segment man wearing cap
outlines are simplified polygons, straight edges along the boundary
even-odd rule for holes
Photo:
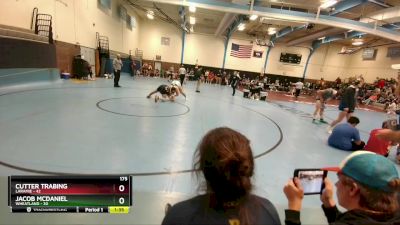
[[[340,205],[348,211],[342,213],[338,210],[333,194],[333,183],[326,177],[324,181],[325,187],[320,198],[322,202],[322,207],[329,224],[334,225],[352,224],[373,225],[400,224],[400,210],[397,198],[400,190],[400,180],[398,172],[395,166],[391,161],[384,157],[371,152],[363,151],[358,151],[351,154],[343,160],[339,168],[328,168],[337,172],[338,180],[335,185],[337,198]],[[285,222],[287,225],[300,224],[300,212],[304,195],[302,186],[298,178],[294,178],[289,180],[283,189],[288,201],[289,208],[285,211]]]
[[[323,90],[318,90],[316,94],[316,101],[315,108],[316,106],[313,116],[313,121],[314,123],[317,118],[319,113],[319,121],[322,123],[327,123],[323,118],[324,109],[325,109],[325,102],[332,98],[337,94],[337,91],[335,89],[331,88],[328,88]]]
[[[329,137],[328,140],[328,144],[333,147],[343,150],[350,151],[359,150],[363,149],[363,148],[365,144],[364,142],[360,140],[359,130],[355,128],[357,124],[361,121],[356,117],[350,117],[347,122],[348,123],[343,123],[338,125],[333,129],[332,133]]]
[[[121,70],[123,64],[121,59],[120,54],[117,54],[117,58],[114,58],[113,62],[114,76],[114,87],[120,87],[119,82],[120,78],[120,74]]]

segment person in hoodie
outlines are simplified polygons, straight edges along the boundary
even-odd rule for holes
[[[400,190],[400,181],[398,172],[395,165],[385,157],[368,151],[358,151],[351,154],[343,160],[339,168],[329,168],[337,172],[338,180],[335,185],[337,198],[340,206],[348,210],[343,213],[338,210],[334,198],[333,183],[327,178],[324,179],[325,187],[320,197],[322,203],[322,208],[330,225],[361,224],[387,225],[400,224],[400,212],[398,195]],[[285,222],[287,225],[300,224],[300,212],[302,204],[303,195],[303,189],[298,178],[288,180],[284,188],[284,192],[288,200],[289,209],[285,210]]]

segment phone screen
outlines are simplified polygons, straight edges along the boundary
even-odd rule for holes
[[[296,169],[294,175],[296,177],[298,177],[303,187],[304,193],[305,195],[316,194],[321,194],[324,187],[324,178],[326,177],[327,171],[326,171],[319,169]]]

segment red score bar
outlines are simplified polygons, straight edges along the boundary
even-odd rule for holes
[[[46,194],[50,195],[63,194],[67,195],[72,194],[82,195],[99,194],[128,194],[130,193],[128,184],[93,184],[74,184],[68,183],[68,188],[66,189],[32,189],[32,193],[30,193],[34,195],[36,194],[41,195]]]

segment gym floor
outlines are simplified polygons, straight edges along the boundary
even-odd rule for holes
[[[175,102],[154,102],[154,97],[147,100],[146,95],[162,84],[168,84],[167,79],[137,77],[133,80],[128,74],[122,74],[120,84],[122,88],[114,88],[112,79],[98,79],[94,81],[64,80],[55,82],[0,88],[0,175],[0,224],[161,224],[166,202],[172,204],[197,194],[199,184],[191,172],[193,154],[200,139],[207,131],[216,127],[225,126],[238,130],[249,138],[256,160],[256,169],[254,179],[254,192],[271,200],[277,207],[283,223],[287,201],[282,191],[284,184],[292,177],[294,168],[317,168],[329,166],[337,166],[349,152],[337,150],[326,145],[328,137],[325,124],[315,124],[311,122],[314,105],[306,102],[299,98],[299,102],[274,100],[260,101],[243,98],[241,92],[237,91],[236,96],[232,96],[232,89],[227,86],[217,86],[213,84],[202,84],[200,93],[195,93],[195,82],[189,80],[183,87],[187,95],[187,99],[180,95]],[[48,175],[50,174],[131,174],[133,178],[133,207],[128,215],[90,214],[10,214],[7,205],[7,175]],[[370,130],[378,128],[387,117],[385,113],[359,109],[354,113],[361,121],[358,127],[363,140],[367,142]],[[303,204],[302,219],[303,224],[327,224],[320,206],[319,195],[306,196]],[[336,118],[338,111],[336,106],[327,106],[325,119],[329,122]],[[336,182],[336,175],[330,172],[329,177]],[[394,161],[394,150],[388,157]]]

